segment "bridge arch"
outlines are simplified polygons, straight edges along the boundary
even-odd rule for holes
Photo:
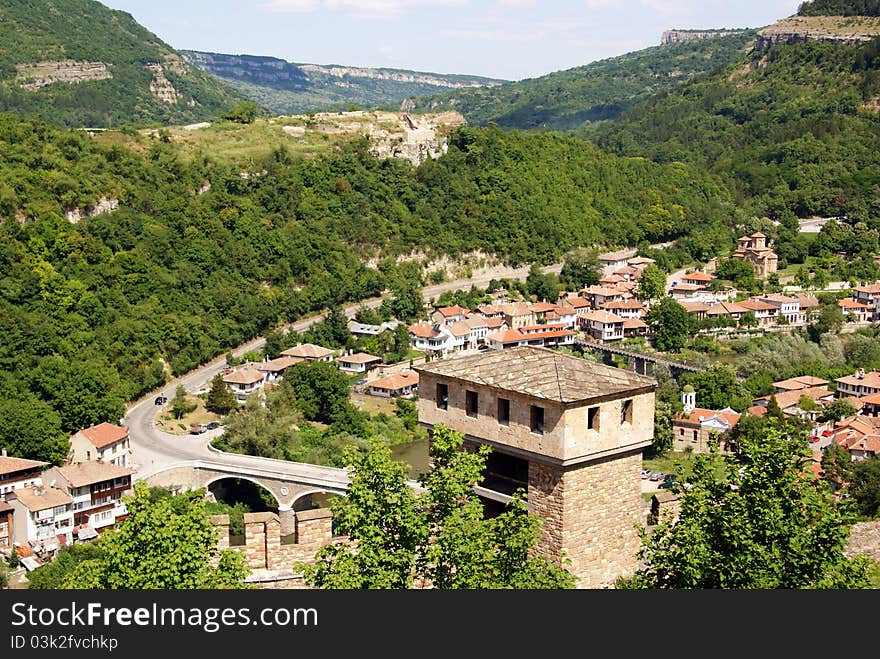
[[[314,488],[306,490],[297,493],[294,499],[291,501],[290,506],[294,511],[302,511],[320,507],[326,507],[326,502],[329,498],[337,496],[344,496],[346,495],[323,488]]]
[[[212,492],[212,486],[225,480],[242,480],[250,482],[259,488],[268,492],[274,498],[276,505],[280,508],[283,504],[281,499],[277,493],[269,486],[256,478],[245,475],[231,473],[224,475],[217,475],[207,480],[204,486],[207,491]]]

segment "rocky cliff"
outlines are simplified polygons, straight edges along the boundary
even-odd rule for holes
[[[765,50],[775,45],[804,41],[832,41],[844,43],[859,43],[868,41],[880,35],[880,17],[846,16],[790,16],[760,31],[756,41],[756,49]]]
[[[696,40],[725,37],[731,35],[740,34],[750,31],[747,29],[738,29],[728,30],[724,29],[702,30],[685,30],[673,29],[664,31],[661,38],[661,44],[668,44]]]

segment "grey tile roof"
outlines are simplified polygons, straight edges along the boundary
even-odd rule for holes
[[[495,388],[559,402],[564,404],[623,395],[634,390],[650,391],[656,387],[656,381],[648,377],[542,348],[523,346],[501,350],[492,350],[482,354],[442,360],[414,367],[417,372],[440,375]]]

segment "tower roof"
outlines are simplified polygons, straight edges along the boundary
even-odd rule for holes
[[[434,374],[565,404],[611,399],[653,391],[657,387],[654,379],[631,372],[563,354],[544,348],[521,346],[472,356],[438,361],[414,368],[420,373]]]

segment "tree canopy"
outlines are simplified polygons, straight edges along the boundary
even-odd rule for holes
[[[808,450],[804,436],[771,423],[757,440],[743,436],[739,453],[723,456],[704,454],[695,457],[689,489],[681,491],[681,511],[677,520],[664,520],[651,534],[642,528],[642,547],[638,556],[647,565],[633,577],[618,584],[629,587],[674,588],[869,588],[869,558],[847,559],[843,553],[849,533],[848,521],[825,488],[817,487],[806,469]]]
[[[95,557],[78,560],[73,570],[64,576],[63,587],[81,589],[212,589],[241,588],[249,571],[240,552],[231,549],[217,550],[219,530],[209,521],[201,492],[155,499],[144,482],[134,484],[132,496],[124,498],[129,516],[95,540]]]

